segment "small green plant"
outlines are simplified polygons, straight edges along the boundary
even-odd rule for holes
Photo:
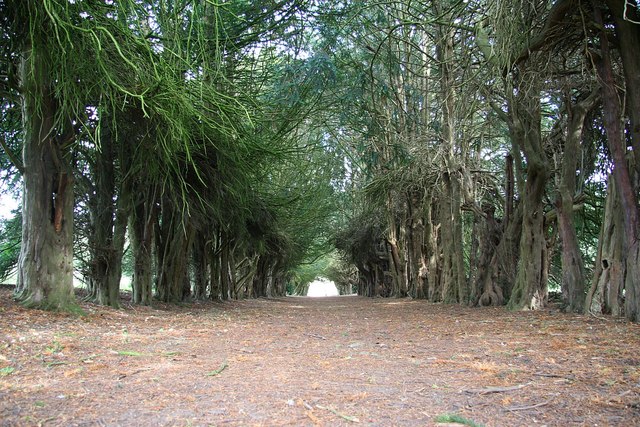
[[[206,376],[215,376],[219,375],[222,371],[228,367],[228,365],[227,361],[224,361],[220,366],[219,368],[213,371],[207,373]]]
[[[455,423],[469,426],[470,427],[482,427],[482,425],[475,422],[459,415],[455,414],[444,414],[436,417],[435,420],[436,423]]]
[[[45,353],[50,354],[54,354],[59,353],[62,351],[63,347],[58,341],[53,341],[53,343],[46,347],[45,352]]]
[[[144,354],[134,351],[124,350],[122,351],[117,351],[117,354],[123,356],[140,357],[144,356]]]
[[[11,375],[15,370],[16,369],[10,366],[6,366],[8,367],[0,368],[0,377]]]

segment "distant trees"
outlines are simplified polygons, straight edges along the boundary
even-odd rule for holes
[[[640,11],[637,3],[618,0],[591,3],[572,0],[495,2],[407,1],[382,3],[284,0],[280,2],[231,1],[222,5],[210,2],[72,2],[49,0],[38,2],[2,2],[2,166],[24,176],[22,239],[17,294],[26,304],[61,309],[73,304],[72,281],[75,260],[95,302],[117,306],[124,250],[129,249],[133,259],[133,301],[148,305],[153,297],[166,301],[283,295],[286,289],[304,291],[310,266],[330,272],[364,296],[405,296],[472,305],[507,305],[514,309],[539,309],[547,304],[550,283],[558,286],[566,311],[620,314],[637,321],[640,312],[639,221],[640,81],[635,71],[640,67]],[[345,257],[343,264],[328,256],[331,240]]]
[[[381,219],[374,232],[358,212],[339,238],[339,246],[360,270],[362,294],[403,295],[470,304],[506,304],[515,309],[539,309],[547,304],[549,281],[559,284],[566,310],[621,314],[637,319],[636,289],[637,223],[636,111],[634,107],[636,50],[628,49],[638,35],[638,4],[614,0],[601,4],[560,0],[532,2],[414,2],[336,5],[346,17],[342,24],[349,28],[340,34],[327,30],[326,40],[348,78],[342,79],[349,94],[351,113],[342,123],[354,154],[354,178],[364,195],[363,203]],[[607,205],[618,203],[618,208],[607,208],[598,249],[577,223],[599,225],[599,219],[583,211],[586,206],[603,206],[592,183],[603,176],[595,164],[609,158],[614,165]],[[594,272],[593,285],[589,285],[590,272]],[[603,151],[604,134],[609,144]]]
[[[308,160],[321,165],[337,161],[326,142],[314,135],[298,133],[331,77],[331,69],[315,59],[295,59],[296,39],[304,36],[304,3],[294,0],[269,4],[241,1],[220,5],[209,2],[157,2],[153,1],[75,2],[49,0],[41,2],[2,2],[2,84],[4,124],[20,105],[20,119],[4,130],[5,152],[10,159],[17,141],[23,152],[23,161],[12,158],[23,177],[22,241],[16,295],[26,305],[63,310],[74,305],[73,285],[74,259],[88,286],[90,300],[118,307],[124,248],[133,252],[133,301],[148,305],[153,295],[167,303],[192,298],[223,298],[283,294],[290,269],[310,255],[327,215],[335,169],[307,168]],[[312,147],[313,158],[305,159]]]

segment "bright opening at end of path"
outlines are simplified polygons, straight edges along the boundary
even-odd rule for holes
[[[323,278],[319,278],[310,283],[308,291],[306,296],[313,297],[319,297],[338,296],[339,294],[334,282]]]

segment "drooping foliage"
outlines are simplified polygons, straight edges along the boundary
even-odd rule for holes
[[[292,47],[304,32],[303,17],[305,2],[287,1],[270,4],[242,1],[217,4],[213,2],[63,1],[27,2],[3,2],[3,62],[7,100],[3,105],[3,117],[7,123],[13,105],[23,105],[22,124],[16,123],[4,133],[22,145],[25,158],[37,159],[45,148],[51,172],[39,177],[34,163],[24,164],[25,236],[37,234],[33,211],[46,213],[38,222],[50,222],[52,231],[41,239],[51,242],[50,253],[62,241],[68,249],[75,240],[75,258],[88,285],[89,297],[102,304],[118,305],[123,253],[128,245],[133,254],[133,301],[148,304],[153,295],[170,302],[192,296],[218,298],[281,293],[288,270],[309,256],[308,250],[322,251],[322,240],[316,238],[327,218],[331,192],[332,169],[307,168],[305,163],[329,164],[337,161],[324,141],[301,131],[331,76],[331,69],[316,58],[298,59]],[[44,283],[38,272],[20,267],[17,292],[27,304],[62,308],[73,301],[67,292],[51,306],[49,295],[58,290],[53,283]],[[47,253],[30,252],[24,236],[22,263],[45,258]],[[29,174],[54,190],[48,195],[33,185]],[[71,283],[72,267],[60,273],[58,282]],[[47,209],[34,200],[48,200],[55,215],[46,219]],[[29,134],[43,119],[49,128]],[[71,266],[72,252],[64,249],[65,265]]]

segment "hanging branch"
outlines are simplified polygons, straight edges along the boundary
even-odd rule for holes
[[[15,156],[13,152],[11,150],[6,143],[6,142],[3,137],[0,137],[0,145],[4,150],[7,156],[16,169],[18,170],[20,174],[24,174],[24,167],[22,163],[17,156]]]

